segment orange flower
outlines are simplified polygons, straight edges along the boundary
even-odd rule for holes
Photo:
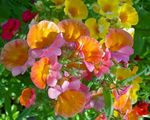
[[[100,44],[99,43],[96,39],[88,37],[89,36],[81,36],[77,41],[77,49],[81,51],[83,53],[85,61],[88,62],[95,64],[100,62],[100,61],[102,57],[103,52],[100,48]]]
[[[50,60],[47,58],[41,58],[40,60],[34,63],[31,69],[31,79],[32,81],[35,85],[37,87],[40,89],[44,89],[46,86],[46,80],[48,76],[49,72],[50,64]]]
[[[27,88],[23,90],[21,95],[20,98],[20,103],[21,105],[27,107],[25,108],[29,108],[32,104],[33,106],[35,99],[35,94],[34,89],[28,88]]]
[[[53,42],[56,38],[59,32],[59,29],[55,23],[44,20],[45,21],[42,21],[37,24],[31,26],[28,33],[27,38],[27,42],[30,48],[32,49],[37,48],[41,49],[47,47],[53,43]]]
[[[132,47],[133,45],[133,40],[130,34],[127,32],[121,29],[119,29],[111,28],[110,30],[109,28],[109,33],[107,35],[105,39],[106,39],[105,42],[106,47],[110,49],[112,52],[120,50],[122,47],[128,46]]]
[[[0,64],[1,63],[9,70],[11,70],[16,67],[24,65],[27,60],[28,60],[28,49],[29,49],[27,44],[25,40],[21,40],[17,39],[18,40],[11,41],[6,44],[5,45],[1,52],[0,60]]]
[[[67,19],[69,20],[64,20],[59,23],[58,25],[60,29],[63,34],[64,37],[67,42],[76,42],[79,37],[85,35],[89,36],[89,32],[88,29],[82,22],[75,20]]]
[[[82,91],[72,90],[68,90],[64,92],[65,93],[60,94],[57,100],[55,107],[55,113],[64,117],[71,117],[80,112],[83,110],[86,102],[86,98],[84,94],[85,93],[80,92]]]

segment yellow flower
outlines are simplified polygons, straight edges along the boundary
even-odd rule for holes
[[[95,18],[91,18],[87,19],[85,23],[87,27],[88,27],[90,31],[91,37],[93,37],[97,39],[100,37],[100,38],[104,38],[108,31],[108,29],[110,25],[110,23],[106,21],[107,20],[103,17],[101,17],[98,21],[98,23]]]
[[[137,70],[138,72],[138,67],[136,66],[134,66],[132,70],[124,68],[117,68],[116,72],[116,76],[118,80],[121,80],[129,78],[136,75]],[[139,82],[140,84],[142,82],[142,78],[138,76],[139,77],[137,77],[133,80],[132,81],[131,86],[132,86],[129,91],[129,95],[131,100],[132,100],[132,103],[135,103],[136,102],[138,97],[136,93],[140,88]]]
[[[86,18],[88,15],[88,10],[86,6],[82,0],[65,0],[65,6],[64,10],[65,14],[69,16],[71,18],[77,19],[81,20]]]
[[[125,4],[119,8],[119,15],[120,21],[123,27],[131,27],[132,25],[136,25],[138,22],[138,15],[134,7],[131,7],[133,6],[129,4]]]
[[[113,2],[110,2],[110,0],[97,0],[97,1],[100,6],[100,14],[101,14],[109,18],[112,18],[117,16],[118,14],[119,0],[113,0]]]
[[[96,2],[92,4],[93,11],[96,13],[99,13],[100,9],[100,7]]]

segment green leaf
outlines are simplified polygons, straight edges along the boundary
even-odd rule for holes
[[[9,95],[8,91],[7,93],[6,91],[5,96],[6,94],[5,99],[5,109],[9,116],[11,120],[12,120],[11,106],[11,101]]]
[[[104,88],[103,92],[105,105],[105,112],[108,119],[110,118],[113,112],[113,101],[111,91],[108,89]]]

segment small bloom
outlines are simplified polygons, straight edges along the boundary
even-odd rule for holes
[[[65,0],[65,6],[64,10],[65,14],[69,16],[71,18],[77,19],[80,20],[85,19],[88,15],[88,10],[86,6],[82,0],[72,0],[74,1],[70,0]]]
[[[12,74],[15,76],[21,73],[23,74],[27,69],[27,67],[31,66],[33,64],[34,60],[30,54],[29,48],[25,40],[20,40],[19,39],[11,41],[6,44],[5,45],[1,52],[0,61],[8,70],[12,71]]]
[[[2,39],[9,40],[13,39],[12,38],[15,34],[19,28],[20,26],[20,21],[16,19],[12,18],[10,19],[6,22],[6,23],[2,25],[2,36],[1,34]]]
[[[47,47],[51,45],[55,40],[59,32],[59,28],[58,27],[55,23],[44,20],[42,21],[37,24],[35,24],[31,26],[27,35],[27,42],[30,48],[32,49],[39,48],[37,49],[42,49]]]
[[[148,103],[144,102],[139,102],[133,109],[139,116],[146,115],[150,114],[149,113],[148,107],[150,106]]]
[[[77,51],[78,49],[81,53],[82,58],[83,57],[85,65],[86,65],[87,68],[91,73],[94,69],[94,65],[97,63],[99,63],[102,57],[103,52],[100,48],[100,45],[96,39],[88,37],[89,36],[83,36],[79,38],[76,44],[77,44]]]
[[[112,59],[113,57],[116,61],[117,62],[124,61],[126,63],[128,62],[129,58],[130,55],[133,54],[133,47],[132,49],[133,44],[133,40],[131,35],[127,32],[121,29],[119,29],[111,28],[110,30],[109,28],[109,33],[107,35],[105,39],[105,44],[108,49],[112,52]]]
[[[107,118],[105,114],[103,113],[101,114],[99,114],[96,118],[95,120],[107,120]]]
[[[20,97],[20,103],[21,105],[27,107],[25,108],[29,108],[32,104],[33,105],[35,101],[35,96],[36,98],[34,89],[29,88],[25,88],[22,92],[21,96]]]
[[[131,25],[136,25],[138,22],[138,15],[134,7],[131,6],[133,5],[127,4],[123,4],[119,9],[119,17],[121,22],[124,27],[131,27]]]
[[[80,112],[84,109],[86,102],[86,95],[83,91],[82,93],[81,84],[81,82],[80,81],[75,79],[76,80],[71,79],[71,82],[65,80],[65,82],[62,78],[63,82],[62,85],[57,85],[54,87],[49,88],[48,93],[48,94],[51,99],[55,99],[56,101],[55,108],[54,106],[55,110],[55,114],[58,115],[60,115],[67,118],[69,117],[73,117],[76,114]]]
[[[97,1],[101,9],[100,10],[100,14],[101,14],[109,18],[116,17],[118,14],[119,0],[115,0],[112,2],[109,1],[111,0],[99,0]]]
[[[89,32],[87,27],[81,22],[76,20],[68,19],[66,20],[60,21],[58,25],[60,29],[60,30],[63,34],[63,36],[67,42],[76,42],[79,37],[85,35],[89,36]]]
[[[56,115],[60,115],[64,117],[72,117],[76,114],[82,111],[84,108],[86,102],[86,98],[84,94],[85,93],[80,92],[82,91],[70,90],[66,90],[64,93],[60,94],[57,100],[55,107],[55,111]]]
[[[35,86],[39,88],[40,89],[45,89],[47,83],[50,86],[55,86],[57,82],[57,81],[60,77],[60,75],[59,70],[61,69],[61,65],[59,63],[58,64],[56,60],[54,60],[47,58],[41,58],[40,60],[34,63],[31,69],[31,79]]]
[[[85,23],[88,28],[89,28],[91,37],[93,37],[97,39],[100,37],[101,38],[103,38],[106,34],[108,31],[109,26],[110,24],[111,23],[107,22],[105,18],[101,17],[98,21],[98,23],[95,18],[88,18]]]
[[[22,19],[25,23],[31,21],[36,15],[36,13],[32,13],[29,9],[25,11],[22,13]]]

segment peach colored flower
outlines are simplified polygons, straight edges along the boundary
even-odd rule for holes
[[[89,36],[89,32],[87,27],[81,22],[76,20],[68,19],[66,20],[62,20],[61,23],[60,21],[58,25],[60,29],[60,30],[63,34],[64,37],[67,42],[76,42],[79,37],[85,35]]]
[[[57,36],[59,32],[59,28],[58,27],[55,23],[44,20],[42,21],[37,24],[35,24],[31,26],[27,35],[27,42],[29,46],[31,49],[35,49],[36,48],[41,49],[45,48],[49,46],[53,43]]]
[[[23,74],[27,69],[27,67],[31,66],[33,64],[34,60],[30,54],[29,48],[25,40],[16,39],[16,40],[11,41],[6,44],[5,45],[1,52],[0,61],[6,68],[7,69],[13,72],[11,73],[15,76],[21,73]]]

